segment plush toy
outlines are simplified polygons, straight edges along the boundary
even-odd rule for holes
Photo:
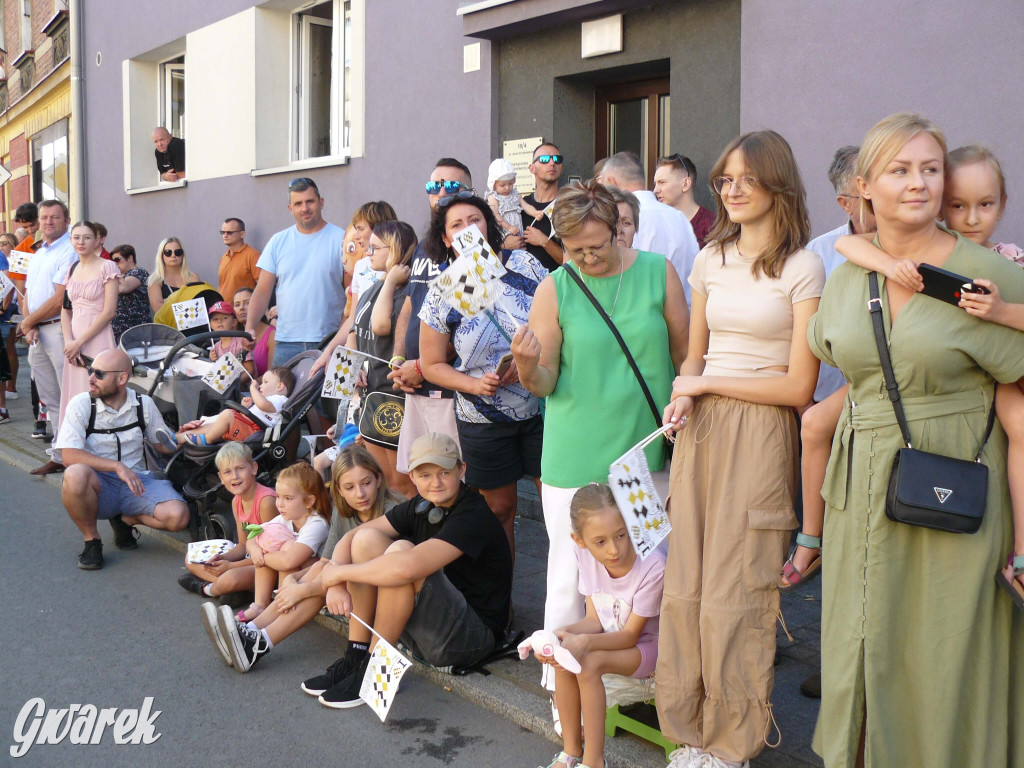
[[[255,524],[247,524],[244,529],[248,532],[247,539],[255,537],[263,552],[272,552],[279,551],[284,544],[295,541],[296,536],[283,521],[275,519],[261,525]]]
[[[559,639],[553,632],[546,630],[538,630],[517,646],[521,661],[527,659],[531,651],[548,657],[553,656],[555,660],[562,668],[571,673],[578,675],[581,671],[581,665],[568,650],[561,646]]]

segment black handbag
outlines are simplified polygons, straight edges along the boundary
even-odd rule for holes
[[[381,447],[396,449],[404,415],[404,398],[381,392],[372,392],[363,399],[358,425],[359,434],[366,440]]]
[[[995,404],[993,399],[983,439],[973,461],[958,459],[913,449],[886,340],[877,273],[871,272],[869,276],[870,301],[869,307],[885,385],[906,447],[899,450],[894,459],[887,489],[885,511],[888,518],[894,521],[954,533],[975,533],[981,526],[986,504],[988,477],[988,468],[981,463],[981,455],[994,426]]]

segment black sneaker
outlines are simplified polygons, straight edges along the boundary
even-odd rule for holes
[[[178,578],[178,584],[185,590],[204,597],[209,597],[202,591],[207,582],[187,571]]]
[[[92,539],[85,542],[83,550],[78,557],[78,568],[85,570],[100,570],[103,566],[104,560],[102,552],[102,543],[100,539]]]
[[[125,523],[119,515],[109,519],[109,522],[114,532],[114,542],[117,547],[122,550],[133,550],[138,548],[137,540],[142,535],[136,528]]]
[[[356,662],[350,672],[336,684],[325,691],[318,697],[318,701],[326,707],[340,709],[353,708],[365,704],[364,700],[360,698],[360,691],[367,666],[369,662],[369,653],[360,662]]]
[[[236,621],[230,614],[230,608],[217,611],[221,634],[227,645],[234,666],[240,673],[248,672],[270,649],[261,631],[252,629]]]
[[[33,431],[31,437],[35,439],[43,439],[46,437],[47,433],[46,421],[42,420],[37,420]]]
[[[346,655],[338,659],[328,667],[325,673],[305,680],[301,685],[301,689],[310,696],[318,697],[337,684],[351,673],[357,664],[347,652]]]

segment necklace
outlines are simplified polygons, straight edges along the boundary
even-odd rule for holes
[[[613,318],[616,309],[620,294],[624,269],[624,256],[620,255],[620,270],[618,283],[616,293],[613,302],[611,310],[608,314],[609,318]],[[580,269],[580,274],[586,285],[586,277],[582,269]]]

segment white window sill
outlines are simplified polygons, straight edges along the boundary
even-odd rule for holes
[[[346,150],[343,154],[314,158],[302,161],[297,161],[284,166],[250,170],[250,176],[255,177],[267,175],[281,174],[299,171],[343,165],[347,165],[350,159],[350,153]]]
[[[125,190],[126,194],[135,195],[187,187],[188,183],[187,179],[174,182],[162,182],[157,185],[137,188],[130,188]]]

